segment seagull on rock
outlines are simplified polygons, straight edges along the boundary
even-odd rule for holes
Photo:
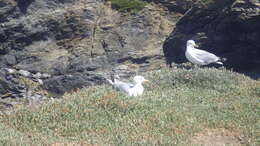
[[[194,40],[188,40],[186,44],[186,50],[185,55],[188,60],[193,63],[197,65],[207,65],[212,63],[216,63],[222,65],[224,64],[221,62],[221,58],[211,53],[204,50],[201,50],[194,47],[198,47],[198,46],[195,42]]]
[[[143,94],[144,88],[142,84],[144,82],[149,81],[147,80],[142,76],[135,76],[133,80],[133,84],[131,83],[127,83],[120,81],[118,76],[115,77],[115,78],[111,80],[107,79],[107,80],[112,86],[118,90],[123,92],[130,96],[138,96]]]

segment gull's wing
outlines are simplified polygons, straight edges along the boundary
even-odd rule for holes
[[[204,50],[196,49],[195,48],[194,53],[195,57],[200,60],[204,61],[206,63],[210,63],[217,62],[219,59],[220,58],[215,55],[211,53]]]
[[[134,85],[130,83],[126,83],[121,81],[116,80],[118,81],[115,81],[113,85],[114,87],[115,88],[128,93],[130,90]]]

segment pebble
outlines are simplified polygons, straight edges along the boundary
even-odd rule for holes
[[[28,77],[32,74],[31,73],[25,70],[19,70],[18,73],[23,76],[26,77]]]
[[[4,67],[5,71],[6,71],[10,74],[12,74],[16,73],[16,70],[15,69],[5,68]]]

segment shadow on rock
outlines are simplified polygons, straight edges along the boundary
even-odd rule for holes
[[[231,68],[235,71],[241,72],[247,70],[257,69],[260,65],[260,28],[259,30],[260,22],[260,8],[259,3],[255,1],[239,0],[225,0],[223,1],[214,1],[214,3],[207,5],[201,2],[196,3],[177,23],[175,29],[166,40],[163,45],[163,49],[167,64],[171,66],[171,63],[182,63],[188,61],[185,57],[186,41],[192,39],[199,43],[200,49],[206,50],[215,54],[221,57],[227,58],[227,60],[224,64],[224,67]]]
[[[17,0],[17,5],[21,11],[21,12],[25,14],[29,5],[36,0]]]

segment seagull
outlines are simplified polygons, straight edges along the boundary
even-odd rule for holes
[[[197,65],[207,65],[212,63],[216,63],[222,65],[224,64],[221,62],[221,58],[216,56],[216,55],[213,54],[204,50],[201,50],[194,47],[198,47],[198,44],[197,46],[194,40],[188,40],[186,44],[186,50],[185,55],[188,60],[193,63]]]
[[[149,81],[147,80],[142,76],[138,76],[140,75],[136,76],[135,76],[133,80],[133,84],[129,83],[127,83],[120,81],[118,76],[115,76],[117,77],[111,80],[107,79],[107,80],[113,87],[114,88],[121,91],[125,93],[129,96],[138,96],[143,94],[144,88],[142,84],[144,82]]]

